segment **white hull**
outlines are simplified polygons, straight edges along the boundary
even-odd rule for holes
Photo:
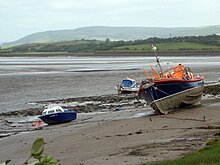
[[[117,91],[122,92],[138,92],[139,90],[139,88],[121,88]]]
[[[192,105],[198,103],[201,99],[202,98],[203,86],[199,86],[199,87],[192,88],[175,94],[168,96],[158,100],[154,101],[151,104],[150,102],[150,106],[154,109],[160,114],[166,114],[184,104],[187,105]]]

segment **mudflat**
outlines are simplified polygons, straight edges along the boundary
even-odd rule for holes
[[[179,156],[182,156],[188,153],[196,151],[204,146],[208,139],[219,136],[220,127],[219,123],[220,119],[220,108],[219,104],[220,98],[212,97],[202,99],[202,106],[189,109],[181,109],[170,114],[160,116],[154,114],[148,106],[139,106],[126,110],[108,112],[87,113],[86,116],[82,116],[76,121],[64,124],[49,126],[42,126],[39,130],[23,132],[18,134],[0,139],[0,144],[1,148],[0,155],[0,160],[12,159],[12,164],[21,164],[29,155],[31,146],[34,140],[38,138],[43,137],[45,141],[45,153],[51,155],[60,160],[62,164],[68,165],[81,163],[86,164],[139,164],[143,162],[148,162],[167,159],[173,159]],[[146,112],[151,112],[147,116]]]

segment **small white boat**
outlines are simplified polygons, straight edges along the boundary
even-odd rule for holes
[[[127,77],[126,79],[123,79],[121,83],[117,85],[117,89],[118,93],[127,93],[138,92],[140,87],[140,83],[135,81],[136,80]]]

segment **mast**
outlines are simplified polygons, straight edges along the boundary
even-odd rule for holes
[[[156,58],[156,61],[160,69],[161,74],[160,77],[162,78],[164,74],[163,75],[163,71],[159,61],[159,57],[157,56],[156,51],[157,48],[156,47],[152,45],[152,51],[154,54]]]

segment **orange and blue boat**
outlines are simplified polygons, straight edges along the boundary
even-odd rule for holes
[[[161,71],[156,72],[152,66],[150,75],[145,70],[146,80],[142,82],[138,93],[139,97],[143,99],[159,114],[166,114],[180,107],[185,106],[196,104],[200,102],[202,95],[204,85],[203,76],[195,75],[192,73],[189,67],[185,67],[181,64],[175,66],[163,71],[161,67],[160,63],[155,51],[157,49],[153,46],[153,51],[156,57],[157,63]]]

